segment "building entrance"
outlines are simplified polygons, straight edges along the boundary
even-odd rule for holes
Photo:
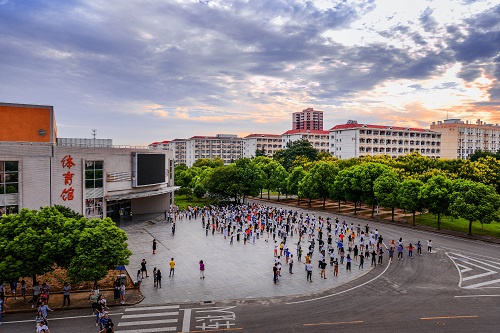
[[[107,206],[107,217],[111,218],[113,221],[118,222],[131,219],[132,215],[131,208],[131,200],[118,200],[116,201],[108,201]]]

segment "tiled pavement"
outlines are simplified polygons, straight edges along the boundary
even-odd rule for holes
[[[272,236],[269,243],[261,237],[253,245],[251,241],[244,245],[243,241],[237,242],[235,237],[233,246],[219,233],[206,235],[199,219],[185,220],[177,221],[175,236],[171,232],[171,224],[161,221],[156,224],[135,221],[121,227],[127,232],[129,239],[129,248],[133,253],[127,271],[134,280],[143,258],[147,261],[149,277],[143,279],[141,291],[145,298],[141,305],[150,305],[245,299],[253,299],[316,293],[323,291],[356,278],[370,270],[369,260],[365,260],[365,270],[359,270],[354,260],[351,274],[347,273],[344,266],[340,265],[338,278],[333,278],[333,267],[327,266],[327,279],[320,279],[317,264],[317,246],[313,259],[314,270],[312,283],[307,282],[304,265],[295,260],[293,275],[288,273],[288,268],[284,263],[279,284],[275,286],[272,281],[274,260]],[[153,288],[153,266],[162,271],[162,289]],[[175,277],[168,278],[170,257],[174,257],[176,262]],[[298,236],[288,238],[290,250],[295,255]],[[199,267],[198,263],[200,259],[205,261],[205,279],[199,279]],[[155,237],[158,242],[156,254],[152,255],[152,241]],[[308,248],[302,241],[302,249]]]

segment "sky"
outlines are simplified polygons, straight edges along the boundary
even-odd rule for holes
[[[0,0],[0,102],[49,105],[54,106],[59,137],[92,138],[92,129],[97,129],[97,138],[111,138],[116,145],[146,145],[153,142],[198,135],[268,133],[281,134],[292,128],[292,113],[311,107],[324,112],[324,130],[354,119],[360,123],[428,128],[432,122],[449,118],[500,123],[500,1],[448,0],[321,0],[315,1],[283,0],[118,0]]]

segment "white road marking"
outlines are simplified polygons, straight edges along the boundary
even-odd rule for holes
[[[284,303],[287,305],[297,304],[309,302],[327,298],[339,295],[359,288],[376,280],[382,276],[387,270],[390,266],[391,261],[389,260],[388,259],[388,263],[385,269],[377,276],[370,280],[359,285],[340,292],[315,298],[308,299],[299,301]],[[384,243],[384,245],[387,250],[387,247]]]
[[[184,309],[184,315],[183,319],[182,332],[189,332],[190,330],[191,313],[191,309]]]
[[[123,314],[122,319],[144,318],[151,317],[171,316],[177,315],[180,313],[178,312],[160,312],[156,313],[150,313],[140,314],[124,315]]]
[[[476,258],[460,253],[446,252],[446,254],[452,261],[456,267],[459,273],[459,282],[458,287],[466,289],[473,289],[492,285],[500,282],[500,279],[495,279],[476,283],[469,285],[464,285],[464,282],[488,276],[496,274],[500,272],[500,262],[489,260]],[[479,269],[483,272],[480,273],[464,277],[464,273],[470,272],[474,273],[474,268]],[[490,288],[500,288],[498,287],[487,287]]]
[[[138,307],[128,308],[124,311],[126,312],[135,311],[147,311],[164,310],[168,310],[177,309],[181,306],[177,305],[174,305],[170,306],[160,306],[142,307]]]
[[[175,331],[178,329],[175,327],[161,327],[159,328],[151,328],[143,329],[123,330],[116,330],[117,333],[149,333],[160,332]]]
[[[85,315],[81,316],[76,316],[64,317],[54,318],[50,318],[50,321],[59,320],[73,319],[84,318],[94,318],[97,316],[93,315]],[[6,324],[23,323],[30,322],[34,322],[34,320],[29,319],[31,320],[27,320],[9,321],[4,321],[1,323]],[[109,313],[110,316],[118,315],[122,315],[124,313]]]
[[[177,323],[178,321],[178,319],[162,319],[160,320],[143,321],[125,322],[121,322],[116,326],[130,326],[145,325],[152,324],[150,325],[158,324]]]
[[[500,297],[500,295],[457,295],[459,296],[455,296],[453,297],[460,298],[466,298],[483,297]]]

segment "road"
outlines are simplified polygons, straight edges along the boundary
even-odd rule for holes
[[[116,332],[129,333],[218,331],[226,330],[248,332],[382,332],[500,332],[500,324],[497,319],[500,312],[500,246],[391,225],[370,222],[370,227],[379,229],[386,245],[392,239],[404,238],[405,244],[421,241],[424,245],[423,255],[409,259],[405,250],[404,259],[389,263],[386,256],[383,264],[357,279],[319,294],[290,297],[266,298],[207,304],[161,304],[151,307],[137,306],[112,308],[111,315],[116,325]],[[50,328],[52,333],[65,332],[97,332],[90,310],[57,311],[51,314]],[[9,314],[0,328],[1,333],[34,331],[34,314]],[[431,238],[434,244],[433,253],[427,253],[425,243]],[[367,221],[345,218],[346,222],[365,225]],[[354,262],[353,270],[359,269]]]

